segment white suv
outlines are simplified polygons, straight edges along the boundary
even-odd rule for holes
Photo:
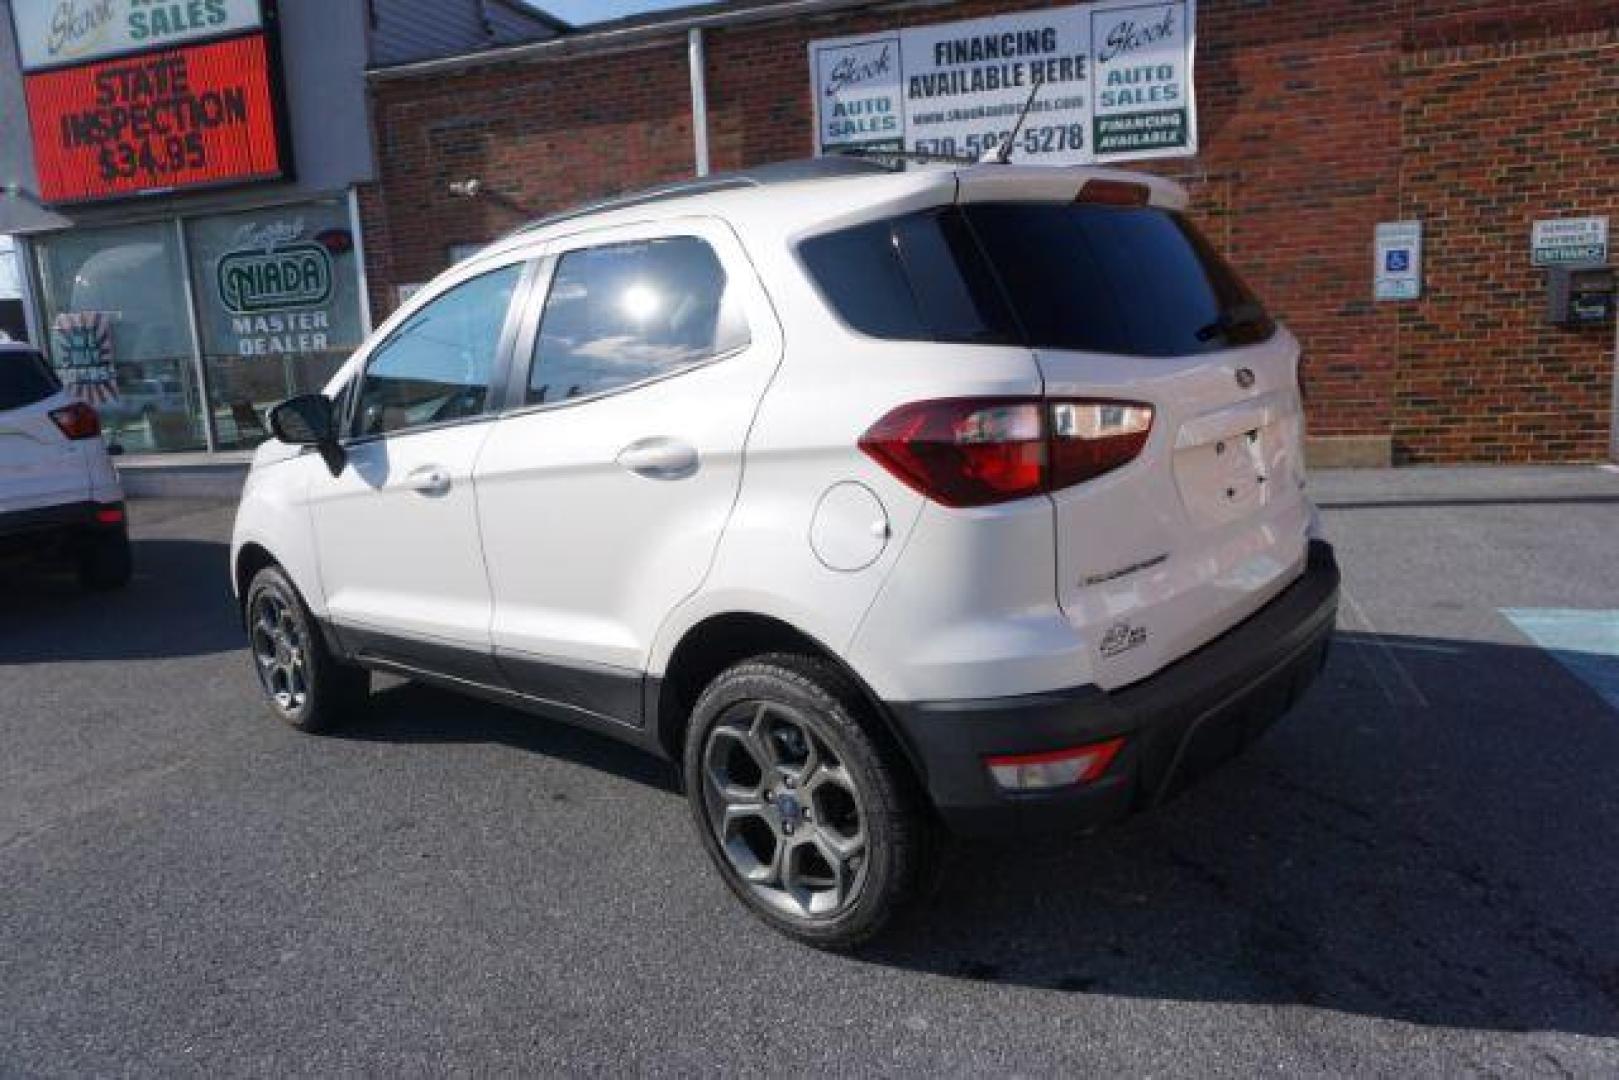
[[[356,705],[375,669],[482,695],[622,739],[681,761],[696,826],[726,883],[757,915],[800,940],[837,948],[869,938],[918,888],[939,832],[1090,827],[1152,804],[1252,739],[1299,698],[1321,667],[1336,613],[1338,572],[1303,490],[1299,349],[1184,218],[1182,190],[1145,174],[984,164],[905,171],[844,159],[789,165],[653,191],[529,226],[450,270],[391,317],[321,394],[288,401],[271,414],[277,439],[259,449],[237,520],[232,564],[259,673],[276,713],[301,729],[324,729]]]
[[[76,568],[83,586],[97,591],[122,587],[131,577],[131,560],[122,490],[103,443],[97,411],[65,390],[48,362],[32,347],[19,343],[0,343],[0,562],[22,559],[64,562]]]

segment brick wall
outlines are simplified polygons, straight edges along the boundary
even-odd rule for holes
[[[1189,184],[1199,220],[1306,346],[1312,435],[1378,457],[1414,462],[1587,460],[1605,457],[1612,418],[1613,330],[1563,330],[1543,325],[1544,275],[1528,266],[1528,225],[1535,217],[1619,212],[1619,0],[1201,0],[1197,68],[1201,155],[1152,167]],[[630,51],[560,58],[373,84],[381,182],[362,197],[376,310],[388,310],[396,283],[424,281],[446,265],[448,244],[489,239],[528,217],[609,193],[690,174],[692,155],[684,36],[677,35]],[[720,169],[808,155],[814,148],[806,43],[817,38],[1057,5],[1009,0],[911,1],[839,15],[714,30],[707,38],[711,155]],[[1371,303],[1371,238],[1375,222],[1422,217],[1427,233],[1424,299],[1411,305]],[[506,197],[456,201],[447,185],[475,175]]]

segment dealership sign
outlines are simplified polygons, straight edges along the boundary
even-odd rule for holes
[[[819,153],[851,148],[898,149],[956,157],[977,157],[1002,145],[1027,107],[1027,115],[1012,144],[1012,161],[1049,164],[1073,164],[1192,155],[1198,151],[1192,72],[1195,49],[1195,0],[1143,4],[1114,1],[812,42],[809,51]]]
[[[61,0],[53,5],[36,0],[18,0],[12,6],[25,58],[36,52],[49,65],[25,74],[23,81],[40,193],[48,204],[74,203],[289,176],[290,170],[273,41],[258,0]]]
[[[357,330],[346,329],[353,319],[346,309],[354,307],[353,289],[339,289],[338,260],[353,254],[353,235],[317,210],[268,216],[258,215],[228,232],[216,232],[212,227],[196,236],[200,266],[211,267],[213,303],[203,306],[205,338],[211,348],[245,358],[296,355],[326,351],[335,337],[347,341]]]
[[[162,47],[168,47],[261,28],[264,22],[259,0],[12,0],[11,9],[23,70],[27,72],[97,60]]]

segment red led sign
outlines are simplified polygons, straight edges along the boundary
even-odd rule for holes
[[[152,52],[25,76],[24,83],[42,199],[51,203],[81,202],[190,187],[284,177],[287,172],[268,46],[263,32],[211,43]]]

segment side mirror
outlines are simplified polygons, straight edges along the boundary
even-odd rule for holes
[[[270,431],[279,441],[298,446],[315,447],[335,478],[342,470],[347,458],[338,440],[337,423],[332,402],[322,394],[308,394],[289,399],[274,407],[269,414]]]

